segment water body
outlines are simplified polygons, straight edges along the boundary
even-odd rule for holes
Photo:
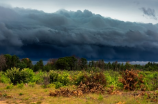
[[[129,61],[129,63],[133,65],[137,64],[144,65],[148,63],[148,62],[152,62],[150,61]],[[33,65],[34,65],[39,61],[32,61]],[[111,62],[110,63],[116,62],[114,61],[105,61],[105,63]],[[121,63],[121,61],[119,62],[118,60],[118,63],[122,64],[122,63],[124,64],[127,63],[122,61]],[[46,65],[48,61],[43,61],[43,64]],[[158,63],[158,62],[154,62],[154,63]]]

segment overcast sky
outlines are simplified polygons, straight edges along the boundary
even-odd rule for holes
[[[103,59],[107,61],[158,61],[158,22],[158,10],[158,0],[0,0],[0,54],[10,54],[19,56],[21,58],[25,58],[27,57],[35,61],[40,59],[47,60],[50,58],[56,58],[75,55],[75,56],[87,58],[89,60],[94,60]]]
[[[0,0],[0,4],[3,5],[9,5],[13,7],[17,7],[34,9],[41,10],[45,12],[50,13],[55,12],[60,9],[65,9],[69,11],[71,10],[72,11],[82,10],[82,11],[86,9],[92,12],[92,13],[99,14],[105,17],[110,17],[114,19],[119,19],[117,20],[136,22],[151,23],[155,24],[158,23],[157,17],[158,19],[158,0]]]

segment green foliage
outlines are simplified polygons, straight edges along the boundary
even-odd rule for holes
[[[37,62],[34,66],[33,71],[35,72],[41,70],[43,70],[44,65],[43,64],[43,60],[41,60]]]
[[[64,86],[69,84],[70,80],[69,79],[69,74],[65,72],[63,72],[63,73],[58,75],[58,77],[57,81],[63,84]]]
[[[10,83],[11,82],[9,78],[3,73],[5,72],[0,72],[0,82],[5,83]]]
[[[28,85],[30,87],[35,87],[36,83],[35,85],[35,82],[29,82]]]
[[[6,89],[12,89],[14,85],[11,83],[10,85],[9,83],[6,87]]]
[[[92,67],[85,70],[88,72],[101,72],[101,69],[98,67]]]
[[[19,63],[18,62],[17,67],[21,69],[19,70],[26,68],[27,67],[26,63],[24,63],[23,61]]]
[[[24,86],[24,84],[22,83],[19,84],[18,82],[17,87],[17,88],[21,88],[21,90]]]
[[[87,59],[83,58],[81,58],[80,61],[80,65],[81,69],[85,68],[87,64]]]
[[[49,72],[50,76],[50,83],[57,82],[58,80],[58,76],[59,74],[52,71]]]
[[[33,80],[34,73],[32,69],[26,68],[22,70],[21,71],[21,79],[23,83],[27,83]]]
[[[12,70],[8,70],[6,71],[6,75],[9,79],[10,77],[10,79],[13,84],[22,83],[26,83],[30,82],[33,78],[34,74],[32,70],[28,68],[26,68],[20,71],[19,68],[14,68],[16,67],[12,68],[10,69]]]
[[[152,90],[156,90],[158,87],[158,72],[154,72],[144,71],[146,72],[141,72],[142,75],[143,73],[144,79],[143,79],[145,86],[148,88],[146,89],[151,91]]]
[[[84,80],[84,75],[82,75],[78,76],[77,79],[76,77],[74,81],[75,83],[73,84],[78,85]]]
[[[9,68],[6,72],[6,75],[9,79],[10,77],[11,83],[16,84],[22,82],[21,79],[19,68],[14,68],[16,67],[10,69],[12,70],[9,70]]]
[[[102,101],[104,97],[100,94],[98,98],[98,100]]]
[[[63,86],[63,84],[59,82],[54,82],[55,86],[55,89],[57,89]]]
[[[70,70],[74,70],[74,68],[77,62],[77,59],[75,57],[71,56],[69,57],[65,57],[59,58],[56,62],[56,67],[57,69],[61,69],[64,70],[62,69]]]
[[[58,69],[68,69],[68,63],[66,59],[64,58],[59,58],[56,63],[57,70]]]
[[[49,72],[49,71],[53,69],[52,65],[50,64],[48,64],[43,67],[43,71]]]
[[[123,84],[119,82],[118,81],[118,77],[120,76],[118,72],[110,70],[108,71],[106,71],[105,74],[108,85],[109,88],[112,84],[114,86],[114,90],[119,87],[123,88]]]
[[[25,95],[23,93],[19,93],[20,96]]]

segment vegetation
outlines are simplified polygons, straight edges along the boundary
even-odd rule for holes
[[[0,76],[0,99],[5,99],[8,103],[20,103],[21,102],[26,103],[31,103],[34,101],[37,103],[45,102],[50,103],[55,99],[58,101],[56,95],[60,98],[65,99],[64,97],[69,97],[73,96],[75,97],[70,99],[79,100],[85,103],[102,103],[107,102],[117,104],[124,104],[132,102],[136,104],[144,103],[142,104],[153,102],[158,103],[158,73],[157,69],[158,65],[150,62],[144,66],[140,65],[132,65],[129,63],[123,64],[119,64],[117,61],[112,63],[104,63],[104,60],[86,62],[88,61],[84,58],[77,58],[73,56],[56,59],[50,59],[46,65],[44,65],[42,60],[33,65],[30,59],[26,58],[20,59],[15,55],[12,56],[7,54],[8,55],[0,55],[0,71],[1,69]],[[109,96],[111,98],[111,102],[107,100],[105,96]],[[30,99],[31,95],[34,100]],[[14,99],[18,99],[19,102]],[[64,101],[60,103],[66,103]],[[76,103],[73,100],[72,103]],[[53,100],[51,99],[53,95]],[[36,97],[34,98],[34,94]],[[131,69],[133,70],[126,70]]]

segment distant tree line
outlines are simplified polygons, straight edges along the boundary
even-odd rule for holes
[[[120,63],[119,63],[116,61],[112,63],[108,62],[109,63],[105,63],[104,60],[92,61],[87,61],[87,59],[85,58],[78,58],[74,56],[60,57],[62,58],[54,59],[49,59],[46,65],[43,64],[43,60],[39,60],[35,65],[33,65],[31,60],[28,58],[19,59],[19,57],[15,55],[6,54],[4,55],[0,55],[0,71],[6,71],[8,69],[12,69],[10,68],[16,67],[20,69],[20,70],[24,68],[29,68],[33,70],[35,72],[40,70],[44,71],[55,70],[90,70],[95,69],[106,70],[110,70],[119,71],[129,69],[135,69],[144,70],[153,71],[158,70],[158,64],[150,62],[145,65],[140,65],[138,64],[132,65],[128,62],[124,63],[126,64]]]

